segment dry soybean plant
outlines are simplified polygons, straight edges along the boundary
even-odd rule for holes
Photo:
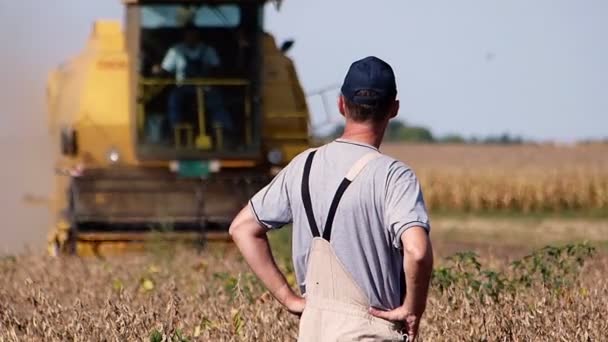
[[[30,255],[3,258],[0,264],[0,341],[46,340],[52,341],[290,341],[296,338],[298,320],[281,309],[255,279],[237,253],[229,248],[210,248],[201,253],[178,249],[175,256],[164,261],[149,255],[132,256],[105,260],[68,257],[54,259]],[[422,341],[524,341],[539,340],[598,341],[605,340],[607,330],[608,282],[604,276],[608,266],[608,256],[594,255],[593,249],[585,245],[571,245],[560,247],[547,247],[497,269],[484,268],[483,263],[489,256],[481,258],[472,253],[460,253],[439,262],[434,275],[429,304],[420,336]]]

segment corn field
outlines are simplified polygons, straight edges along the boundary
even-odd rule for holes
[[[424,145],[392,144],[383,147],[383,152],[403,161],[414,168],[422,184],[427,205],[433,210],[455,211],[462,212],[507,211],[528,213],[543,212],[578,211],[608,213],[608,144],[566,146],[536,145],[496,146],[474,145]]]

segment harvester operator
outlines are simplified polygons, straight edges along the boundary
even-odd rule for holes
[[[188,84],[184,84],[187,79],[209,77],[221,64],[220,58],[215,48],[202,42],[198,28],[192,24],[188,24],[184,29],[183,41],[169,48],[161,64],[153,66],[153,73],[157,74],[168,73],[175,75],[176,85],[170,92],[168,100],[168,111],[169,119],[172,128],[183,121],[186,114],[191,114],[196,103],[196,86]],[[231,117],[224,107],[221,94],[218,90],[211,87],[205,87],[205,107],[215,124],[220,124],[229,137],[233,129],[233,125]]]
[[[399,104],[393,70],[387,63],[375,57],[368,57],[352,64],[345,78],[338,102],[339,110],[346,120],[343,137],[316,149],[311,149],[299,155],[264,188],[258,192],[237,216],[230,227],[230,234],[251,268],[277,300],[291,312],[300,316],[299,341],[413,341],[416,337],[421,317],[425,310],[428,290],[433,264],[429,220],[420,185],[412,169],[403,163],[380,153],[378,149],[389,121],[398,114]],[[302,298],[292,290],[273,259],[266,234],[269,230],[280,228],[293,222],[293,263]]]

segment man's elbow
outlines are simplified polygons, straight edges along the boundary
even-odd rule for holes
[[[255,237],[256,236],[261,235],[265,232],[253,216],[249,208],[249,206],[245,206],[241,211],[235,218],[231,224],[228,231],[229,234],[234,241],[241,240],[244,238],[251,236]]]
[[[242,233],[244,220],[243,218],[245,210],[241,210],[233,220],[230,225],[228,232],[231,238],[234,240],[238,239],[239,235]]]
[[[429,238],[425,238],[420,240],[416,241],[418,243],[408,243],[404,244],[404,250],[406,258],[413,262],[420,265],[427,266],[432,266],[433,262],[433,253],[431,244]]]
[[[234,240],[238,239],[242,230],[240,228],[239,230],[239,225],[234,221],[233,221],[230,226],[228,232],[231,238]]]
[[[432,265],[433,261],[433,257],[431,252],[427,250],[419,249],[414,249],[414,250],[407,252],[406,255],[407,259],[417,264],[427,266]]]
[[[234,238],[236,231],[236,226],[235,228],[234,224],[231,224],[229,228],[228,232],[231,238],[234,239]]]

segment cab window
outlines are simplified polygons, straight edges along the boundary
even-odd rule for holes
[[[141,7],[141,24],[143,28],[180,27],[189,21],[198,27],[224,27],[233,28],[239,25],[241,17],[240,7],[236,5],[222,5],[212,6],[208,5],[196,6],[162,5],[147,5]]]

